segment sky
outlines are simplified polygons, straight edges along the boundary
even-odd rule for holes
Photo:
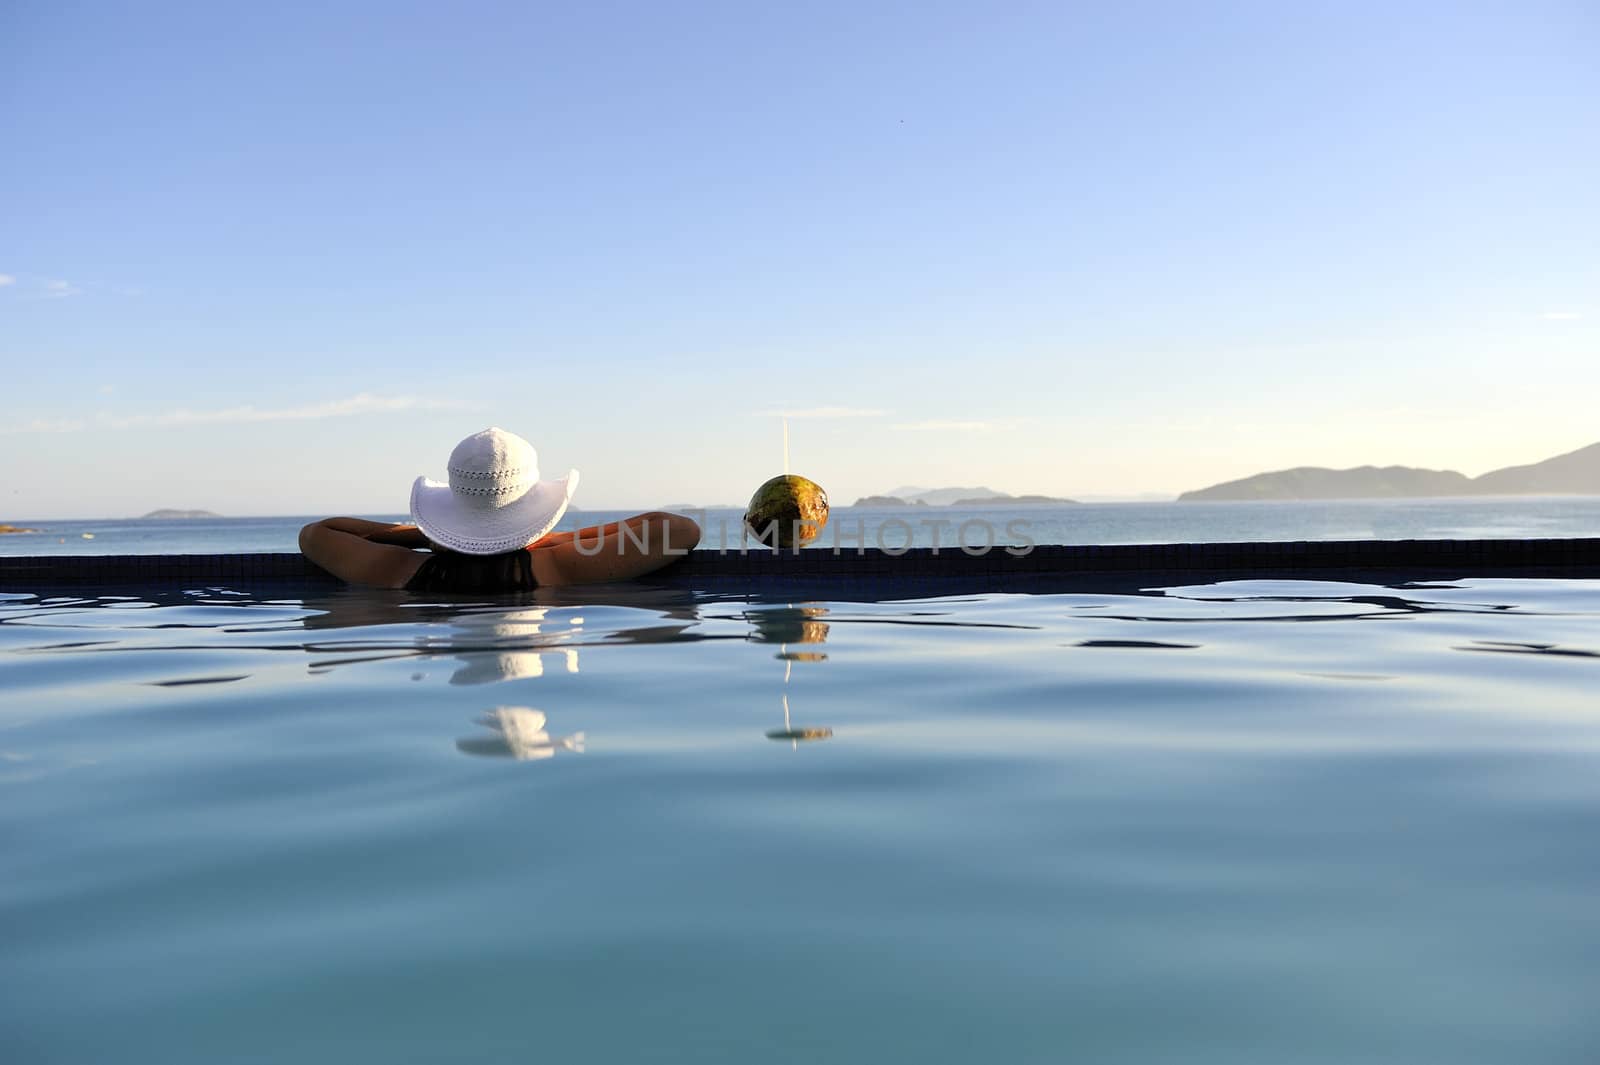
[[[581,469],[577,507],[738,503],[783,466],[780,415],[790,415],[792,466],[842,502],[909,483],[1096,498],[1179,492],[1273,468],[1402,464],[1479,473],[1600,441],[1600,11],[1591,2],[678,4],[115,3],[9,0],[0,19],[0,520],[119,516],[174,506],[241,515],[400,512],[415,475],[439,477],[458,438],[496,424],[532,440],[545,477]]]

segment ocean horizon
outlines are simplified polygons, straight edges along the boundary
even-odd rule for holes
[[[1600,496],[1529,497],[1392,500],[1176,502],[1088,502],[1053,505],[834,507],[827,527],[808,549],[851,551],[861,547],[894,550],[912,547],[968,548],[1061,544],[1111,544],[1309,540],[1562,538],[1600,536]],[[0,556],[296,552],[299,527],[324,515],[300,515],[198,518],[7,519],[10,524],[38,530],[0,535]],[[702,550],[740,550],[742,507],[683,508],[703,526]],[[557,528],[566,530],[623,518],[636,510],[570,510]],[[379,520],[406,521],[404,513],[358,515]],[[749,542],[746,549],[766,550]]]

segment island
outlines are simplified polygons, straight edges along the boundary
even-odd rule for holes
[[[959,500],[968,500],[1003,496],[1004,494],[984,486],[962,487],[947,487],[930,489],[907,485],[892,489],[881,494],[887,498],[903,500],[905,505],[914,505],[920,503],[930,505],[947,505]]]
[[[1014,496],[1002,494],[973,498],[955,500],[946,505],[954,507],[1037,505],[1076,505],[1077,501],[1069,498],[1032,494],[1027,494]]]
[[[35,533],[43,531],[35,528],[22,527],[5,524],[0,524],[0,534],[23,533]]]
[[[1538,463],[1501,468],[1471,479],[1456,471],[1394,466],[1383,467],[1365,466],[1348,469],[1301,467],[1259,474],[1180,494],[1178,501],[1307,500],[1550,495],[1600,495],[1600,442]]]
[[[180,509],[162,508],[143,514],[140,520],[203,519],[223,517],[223,516],[206,510],[194,509]]]
[[[871,495],[860,498],[852,505],[856,507],[893,507],[926,506],[924,501],[918,500],[913,502],[900,497],[883,495]]]

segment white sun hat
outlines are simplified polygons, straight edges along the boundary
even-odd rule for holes
[[[450,454],[447,484],[418,477],[412,488],[410,512],[415,523],[429,540],[451,550],[474,555],[491,555],[523,548],[551,531],[565,513],[580,476],[574,468],[561,480],[539,481],[536,451],[526,439],[493,426],[462,440]]]

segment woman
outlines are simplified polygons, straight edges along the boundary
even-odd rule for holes
[[[534,587],[625,580],[645,575],[683,556],[699,542],[700,530],[696,522],[677,514],[652,512],[575,532],[551,533],[567,508],[579,477],[575,469],[559,481],[539,481],[535,451],[525,439],[494,427],[464,439],[451,453],[447,484],[419,477],[413,485],[410,512],[415,524],[393,524],[346,517],[328,518],[303,527],[299,539],[301,552],[315,564],[350,583],[429,592],[485,593],[528,590]]]

